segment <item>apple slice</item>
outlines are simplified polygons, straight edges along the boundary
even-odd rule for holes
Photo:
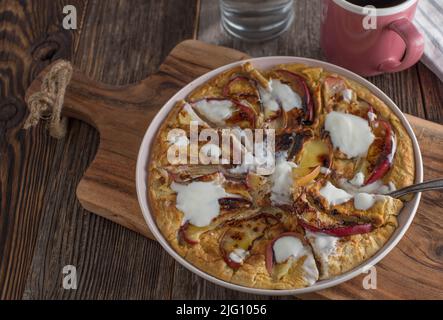
[[[236,100],[232,100],[232,101],[235,105],[237,109],[237,110],[230,119],[227,120],[227,124],[228,123],[234,124],[242,128],[255,128],[256,118],[256,113],[254,109],[250,106],[246,105],[244,102],[240,102]]]
[[[246,185],[249,190],[260,190],[264,185],[268,183],[268,181],[266,177],[262,176],[252,172],[250,172],[247,174],[246,181]]]
[[[299,167],[315,167],[318,165],[320,165],[327,168],[331,168],[332,158],[332,146],[329,140],[316,138],[308,140],[304,145],[300,153],[297,158]]]
[[[191,224],[187,221],[185,224],[181,226],[178,233],[179,239],[179,241],[183,241],[189,244],[194,245],[199,243],[199,239],[202,234],[215,228],[215,226],[209,225],[211,226],[199,227],[195,226]]]
[[[293,174],[293,184],[295,190],[298,187],[302,187],[307,185],[312,181],[317,178],[321,171],[321,166],[319,165],[313,169],[311,168],[294,168],[292,172]]]
[[[264,213],[247,219],[241,220],[234,222],[224,234],[220,242],[220,250],[223,258],[228,265],[229,266],[234,269],[238,269],[243,263],[242,259],[233,259],[236,255],[232,256],[231,253],[240,252],[244,253],[245,256],[252,246],[255,240],[263,236],[265,231],[271,226],[277,224],[278,222],[277,218],[269,214]]]
[[[320,139],[311,139],[304,144],[300,154],[298,156],[298,167],[293,169],[292,170],[295,191],[299,187],[305,186],[318,177],[321,171],[321,167],[330,168],[332,164],[332,148],[331,144],[324,140]]]
[[[204,123],[209,123],[218,126],[222,126],[226,124],[233,124],[242,128],[245,127],[255,128],[256,113],[252,106],[250,106],[248,101],[243,101],[241,102],[235,99],[220,97],[208,97],[192,102],[192,108],[198,112],[198,116],[205,119]],[[220,115],[213,112],[213,108],[220,108],[223,106],[226,110],[226,116],[224,119],[220,119]]]
[[[290,84],[291,88],[300,96],[303,102],[303,109],[305,116],[304,118],[305,122],[311,124],[314,120],[314,103],[309,89],[305,79],[300,75],[285,69],[278,69],[273,72],[281,79],[286,82]]]
[[[246,178],[246,183],[249,193],[252,197],[255,204],[259,206],[266,206],[269,200],[269,195],[271,191],[271,182],[267,177],[259,175],[253,172],[249,172]]]
[[[234,96],[234,97],[247,98],[251,97],[255,98],[259,98],[259,95],[255,81],[252,80],[247,77],[238,75],[230,79],[223,89],[223,95],[227,97]]]
[[[335,228],[321,229],[311,225],[299,219],[300,226],[301,225],[306,229],[312,232],[318,233],[322,233],[333,236],[338,237],[344,237],[359,234],[363,234],[371,232],[373,228],[372,224],[357,224],[349,226],[337,227]]]
[[[283,115],[285,115],[284,109],[280,106],[279,105],[279,109],[275,111],[270,110],[267,108],[263,108],[264,122],[264,126],[262,126],[266,129],[273,129],[277,131],[281,130],[285,128],[287,124],[287,118]]]
[[[268,243],[265,253],[265,260],[266,268],[270,275],[272,275],[274,266],[275,265],[274,250],[273,248],[276,241],[281,238],[286,236],[290,236],[294,237],[298,239],[299,237],[300,236],[296,233],[292,232],[286,232],[281,234]]]
[[[393,136],[392,128],[389,122],[385,120],[378,120],[377,123],[384,128],[385,132],[383,151],[381,152],[373,170],[366,180],[364,186],[370,184],[384,177],[384,176],[390,169],[394,155],[395,151],[395,142]]]
[[[338,95],[346,89],[346,84],[344,80],[340,78],[331,76],[329,76],[324,79],[323,84],[323,98],[326,109],[329,112],[333,111],[333,107],[334,105],[338,100]]]

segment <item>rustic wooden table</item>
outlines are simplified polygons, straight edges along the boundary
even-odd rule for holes
[[[267,298],[238,293],[218,287],[195,276],[180,266],[156,243],[82,209],[75,197],[75,187],[96,153],[99,136],[95,130],[82,122],[71,120],[67,138],[59,141],[50,138],[42,125],[27,133],[20,128],[27,113],[23,98],[27,87],[40,70],[56,59],[67,58],[91,78],[112,84],[126,84],[140,80],[156,70],[162,60],[175,45],[185,39],[193,38],[238,49],[252,56],[289,55],[322,58],[319,46],[320,0],[295,0],[296,22],[283,37],[264,44],[247,44],[227,36],[219,25],[218,0],[114,0],[110,1],[90,0],[36,0],[32,1],[0,0],[0,269],[0,299],[204,299]],[[402,73],[374,77],[370,79],[396,101],[403,111],[443,124],[443,84],[421,63]],[[76,6],[79,20],[77,31],[67,31],[62,28],[63,7],[69,4]],[[73,265],[77,267],[79,281],[77,290],[62,289],[62,270],[65,265]]]

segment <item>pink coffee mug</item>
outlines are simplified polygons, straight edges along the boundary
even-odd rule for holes
[[[323,0],[321,31],[321,46],[326,57],[330,62],[344,67],[364,76],[370,76],[388,72],[396,72],[409,68],[420,60],[424,50],[424,39],[412,22],[417,6],[418,0],[406,0],[400,4],[392,7],[376,9],[371,13],[376,21],[372,26],[376,29],[368,27],[368,9],[353,4],[344,0]]]

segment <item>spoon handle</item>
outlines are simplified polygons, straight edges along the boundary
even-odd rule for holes
[[[443,179],[435,179],[437,180],[432,180],[425,182],[408,186],[404,188],[394,191],[388,194],[390,196],[394,198],[399,198],[407,194],[414,193],[431,190],[443,189]]]

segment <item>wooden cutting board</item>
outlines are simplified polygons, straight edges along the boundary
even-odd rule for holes
[[[248,58],[247,54],[231,49],[207,44],[194,40],[189,40],[181,43],[171,52],[157,72],[139,83],[118,87],[107,85],[92,81],[76,70],[66,92],[63,114],[69,117],[80,119],[94,126],[100,132],[100,143],[96,157],[86,172],[77,189],[77,197],[84,208],[146,236],[152,238],[140,210],[136,196],[135,177],[136,160],[141,142],[151,120],[166,101],[182,87],[199,76],[222,65]],[[306,298],[443,298],[443,211],[439,194],[435,192],[425,194],[413,224],[402,241],[377,267],[377,290],[364,290],[362,284],[363,275],[334,288],[306,296]],[[443,126],[411,116],[407,116],[419,139],[423,155],[426,179],[443,177]],[[28,96],[39,90],[42,78],[52,66],[48,66],[31,85],[27,92]]]

